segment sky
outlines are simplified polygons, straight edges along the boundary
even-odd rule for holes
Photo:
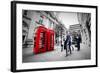
[[[71,12],[59,12],[58,18],[59,16],[59,18],[65,26],[67,28],[69,28],[69,25],[78,24],[79,24],[77,17],[77,13]]]

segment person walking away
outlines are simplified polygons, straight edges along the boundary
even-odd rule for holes
[[[63,50],[63,45],[64,45],[62,40],[61,43],[61,53]]]
[[[77,43],[77,49],[78,47],[77,51],[80,51],[80,47],[81,39],[81,34],[78,34]]]
[[[67,38],[64,42],[64,50],[66,50],[66,56],[68,56],[67,49]]]
[[[71,37],[68,33],[67,37],[68,41],[67,40],[68,45],[68,49],[69,49],[71,55]]]
[[[66,56],[68,56],[68,49],[69,49],[71,55],[71,38],[69,34],[68,34],[64,43],[64,48],[66,51]],[[67,48],[67,47],[68,47],[69,48]]]

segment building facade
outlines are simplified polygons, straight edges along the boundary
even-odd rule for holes
[[[81,30],[83,38],[84,43],[90,46],[91,40],[91,14],[89,13],[77,13],[78,20],[81,25],[82,30],[81,28]]]
[[[55,34],[54,37],[55,45],[58,44],[58,46],[61,41],[62,40],[64,40],[62,38],[66,29],[65,27],[60,21],[57,16],[57,12],[47,11],[37,11],[27,10],[23,10],[23,17],[22,21],[23,19],[22,25],[23,23],[23,31],[22,29],[23,36],[22,34],[23,40],[23,45],[28,46],[29,45],[34,45],[34,39],[33,39],[35,36],[36,31],[39,26],[43,26],[48,29],[53,30],[54,30]],[[35,46],[31,46],[33,47]]]

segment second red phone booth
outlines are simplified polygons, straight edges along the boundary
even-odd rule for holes
[[[48,34],[47,38],[48,36],[47,43],[47,50],[49,51],[54,50],[54,31],[52,30],[48,30],[47,33],[48,31],[47,36]]]

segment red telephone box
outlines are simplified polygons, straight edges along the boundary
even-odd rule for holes
[[[34,46],[33,51],[35,54],[39,53],[46,52],[47,44],[46,45],[47,37],[47,29],[43,26],[39,26],[37,29],[36,34],[35,32],[34,42]]]
[[[47,43],[47,50],[49,51],[54,50],[54,31],[52,30],[48,30],[47,33],[48,31],[47,36],[48,34],[47,38],[48,36]]]

